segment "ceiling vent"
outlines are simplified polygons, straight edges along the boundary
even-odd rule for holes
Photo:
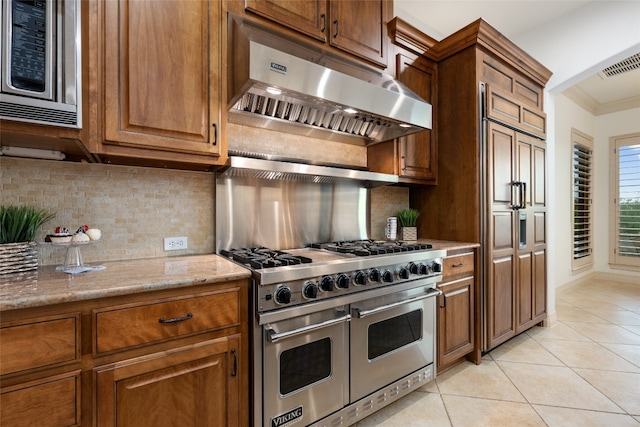
[[[602,79],[607,79],[607,78],[623,74],[624,73],[635,70],[640,69],[640,53],[638,53],[613,65],[602,70],[599,74]]]

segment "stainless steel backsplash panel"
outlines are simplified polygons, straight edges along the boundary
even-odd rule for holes
[[[273,249],[289,249],[302,247],[309,243],[344,240],[363,239],[368,238],[369,192],[359,181],[339,180],[331,180],[327,182],[314,182],[302,180],[270,179],[268,173],[262,176],[235,174],[218,175],[216,182],[216,251],[234,248],[263,246]]]

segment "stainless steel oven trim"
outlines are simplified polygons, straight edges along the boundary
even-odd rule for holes
[[[396,302],[382,305],[372,309],[367,310],[363,310],[359,308],[355,307],[352,310],[356,317],[360,319],[380,312],[388,310],[410,303],[437,296],[442,295],[442,291],[432,288],[426,288],[425,290],[426,294],[406,299],[402,299]]]
[[[382,262],[379,255],[369,257],[350,257],[343,260],[334,260],[330,264],[314,265],[305,264],[282,267],[275,269],[264,269],[260,271],[260,284],[265,285],[323,275],[334,274],[343,272],[345,268],[343,264],[349,264],[349,269],[352,270],[380,267]],[[443,258],[447,255],[445,250],[427,250],[425,251],[418,251],[390,254],[387,261],[394,264],[418,261],[423,261],[427,259]]]
[[[351,338],[350,357],[350,402],[355,402],[363,398],[373,390],[377,390],[417,369],[421,369],[430,366],[433,371],[436,358],[436,345],[435,341],[436,327],[436,292],[430,293],[430,297],[409,301],[416,296],[422,296],[423,289],[417,288],[402,292],[395,293],[377,298],[363,300],[357,304],[360,308],[371,310],[398,302],[393,309],[379,310],[365,318],[354,318],[350,325]],[[421,335],[417,340],[370,359],[368,352],[368,332],[371,325],[410,313],[416,311],[421,311]],[[350,310],[358,310],[353,305]]]
[[[270,426],[272,417],[284,414],[288,411],[303,406],[301,422],[306,425],[340,409],[348,403],[348,383],[343,380],[348,374],[349,364],[348,360],[349,356],[347,349],[349,344],[349,328],[347,319],[308,332],[305,336],[293,335],[273,343],[263,338],[269,327],[255,326],[254,332],[260,339],[261,362],[254,368],[259,368],[263,379],[261,386],[254,390],[254,397],[261,400],[254,405],[254,422],[256,426]],[[280,394],[279,383],[279,358],[281,353],[287,349],[292,348],[326,338],[330,338],[332,347],[330,376],[319,381],[284,395]],[[306,319],[288,319],[279,325],[273,325],[274,329],[287,328],[293,326],[297,323],[306,321]],[[318,316],[322,318],[336,314],[326,310],[322,313],[313,313],[314,317]],[[303,402],[315,401],[316,405],[310,407]],[[335,312],[344,313],[344,308]]]
[[[332,308],[338,306],[350,304],[364,300],[396,293],[423,286],[430,286],[434,288],[436,283],[442,280],[442,275],[437,275],[411,281],[400,284],[372,289],[363,289],[363,292],[359,292],[298,306],[276,310],[272,312],[257,313],[257,320],[259,325],[263,325],[307,314]]]
[[[278,341],[282,339],[286,339],[291,337],[305,333],[308,333],[331,325],[348,321],[351,319],[351,315],[347,314],[335,319],[332,319],[298,328],[288,331],[278,333],[274,329],[270,328],[266,328],[266,336],[268,341],[273,343]]]

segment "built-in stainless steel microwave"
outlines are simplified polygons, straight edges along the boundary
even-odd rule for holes
[[[2,61],[0,99],[0,118],[4,119],[77,128],[81,128],[81,53],[80,0],[2,0],[0,31],[2,39],[1,52]]]

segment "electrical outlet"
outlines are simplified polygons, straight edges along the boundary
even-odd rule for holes
[[[187,249],[188,245],[187,244],[187,237],[169,237],[164,239],[164,251],[180,250]]]

